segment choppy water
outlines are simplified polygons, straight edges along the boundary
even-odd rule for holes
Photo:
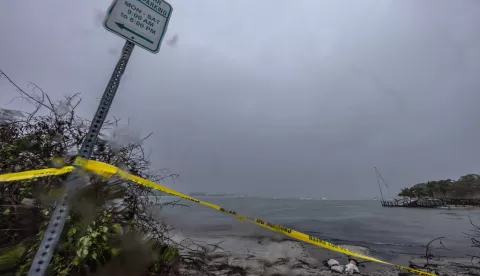
[[[480,251],[470,247],[470,239],[464,234],[472,229],[468,217],[469,216],[480,225],[480,210],[476,209],[451,210],[435,209],[391,208],[382,208],[379,201],[348,201],[276,199],[203,197],[199,199],[219,205],[227,209],[234,210],[243,215],[260,217],[270,222],[281,224],[290,228],[328,240],[338,244],[348,244],[366,246],[377,254],[389,259],[401,253],[410,254],[425,254],[425,245],[431,240],[438,237],[445,237],[443,241],[448,250],[436,249],[436,253],[445,256],[462,256]],[[178,207],[163,209],[162,214],[168,222],[188,235],[199,236],[247,236],[255,237],[268,235],[268,231],[248,222],[241,222],[230,216],[185,200],[181,202],[191,206],[182,208]],[[172,201],[173,197],[168,197],[163,199]],[[437,242],[435,248],[441,247]]]

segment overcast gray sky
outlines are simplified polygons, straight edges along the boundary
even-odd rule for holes
[[[173,14],[160,54],[154,55],[137,47],[132,56],[110,114],[130,121],[136,131],[144,135],[155,132],[146,145],[153,150],[152,159],[154,168],[166,167],[181,174],[182,181],[172,186],[181,191],[229,192],[265,196],[320,197],[350,199],[363,199],[379,196],[373,166],[377,166],[390,186],[390,196],[402,187],[427,180],[458,177],[462,174],[480,172],[479,90],[480,86],[480,0],[463,0],[325,1],[321,0],[273,1],[172,0]],[[84,100],[80,114],[90,118],[103,91],[123,45],[122,39],[106,31],[101,24],[110,0],[61,1],[57,0],[3,0],[0,9],[0,68],[25,89],[28,81],[34,82],[55,98],[80,92]],[[0,108],[21,108],[20,103],[6,104],[16,94],[4,79],[0,79]],[[171,47],[165,42],[178,34],[177,44]]]

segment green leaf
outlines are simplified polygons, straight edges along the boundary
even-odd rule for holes
[[[119,233],[121,232],[121,228],[120,224],[117,223],[112,226],[114,233]]]
[[[73,227],[69,229],[67,235],[68,237],[72,237],[76,232],[77,231],[75,227],[74,229]]]
[[[120,249],[118,248],[112,248],[111,250],[111,254],[114,256],[118,255],[120,253]]]
[[[83,245],[87,245],[90,244],[90,237],[88,236],[84,236],[86,237],[82,237],[80,240],[80,241]]]
[[[26,250],[24,246],[22,245],[18,245],[14,247],[6,250],[0,253],[0,267],[6,267],[4,266],[14,265],[21,257],[25,251]]]

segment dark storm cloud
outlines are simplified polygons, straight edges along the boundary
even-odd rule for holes
[[[152,158],[156,167],[167,167],[180,173],[184,182],[175,185],[181,191],[229,192],[277,196],[304,196],[336,198],[371,198],[378,195],[373,166],[377,166],[389,183],[391,196],[402,186],[430,179],[458,176],[480,170],[478,159],[480,131],[476,124],[480,111],[476,107],[479,99],[480,37],[476,28],[480,23],[480,3],[476,1],[342,1],[239,1],[200,1],[171,1],[174,11],[160,54],[154,55],[138,48],[134,52],[112,110],[112,115],[126,119],[144,134],[155,131],[148,144],[154,151]],[[5,3],[0,15],[11,27],[0,30],[2,37],[10,37],[1,44],[0,67],[21,83],[32,80],[55,96],[82,92],[84,99],[83,116],[94,110],[116,60],[123,41],[104,30],[100,24],[109,1],[66,2],[53,0],[42,3],[27,1],[33,9],[13,1]],[[175,47],[168,46],[168,41],[175,41]],[[1,83],[2,94],[6,85]]]

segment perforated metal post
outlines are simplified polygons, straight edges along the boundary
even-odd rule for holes
[[[46,270],[51,259],[57,243],[62,232],[69,210],[69,198],[73,197],[77,189],[82,186],[83,180],[80,171],[82,169],[76,166],[72,172],[68,177],[66,181],[66,189],[65,193],[57,202],[56,206],[52,214],[51,220],[47,228],[42,241],[34,259],[28,275],[35,276],[45,275]],[[100,131],[110,107],[127,64],[134,47],[132,42],[126,41],[120,58],[116,66],[104,93],[99,106],[92,121],[88,132],[81,146],[79,154],[82,158],[89,159],[91,155]]]

